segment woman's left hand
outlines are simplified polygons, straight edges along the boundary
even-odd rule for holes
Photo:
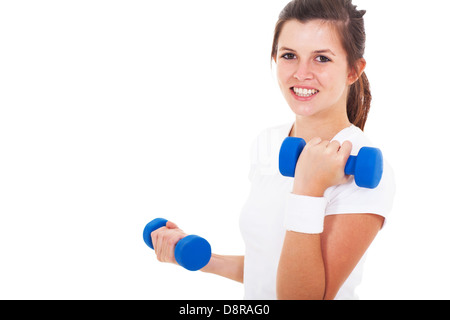
[[[298,160],[295,173],[293,193],[307,196],[322,197],[326,189],[332,186],[346,183],[350,177],[345,175],[344,171],[346,163],[350,155],[352,149],[352,145],[350,141],[344,141],[342,147],[338,141],[327,141],[317,137],[310,140],[304,148]]]
[[[165,227],[162,227],[156,230],[151,233],[151,237],[154,248],[158,261],[163,262],[167,262],[175,264],[178,264],[175,258],[175,254],[174,254],[176,243],[187,235],[174,223],[168,220]]]

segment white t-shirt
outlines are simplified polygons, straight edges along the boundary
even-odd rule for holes
[[[276,278],[278,265],[286,230],[283,225],[284,219],[284,212],[287,196],[292,192],[293,178],[283,176],[279,173],[278,164],[278,157],[281,144],[291,131],[292,123],[263,130],[253,143],[251,153],[251,167],[249,177],[251,184],[250,194],[242,210],[240,220],[240,228],[245,244],[244,277],[245,299],[276,299]],[[392,169],[384,157],[384,168],[382,178],[377,188],[373,189],[360,188],[355,183],[353,178],[346,184],[331,187],[326,190],[324,196],[328,202],[325,215],[361,213],[372,213],[386,217],[392,207],[395,190],[395,183]],[[357,127],[353,125],[339,132],[332,140],[338,140],[341,144],[346,140],[351,141],[353,146],[351,155],[357,155],[362,146],[373,146],[362,131]],[[361,282],[363,265],[365,258],[365,254],[340,289],[335,299],[357,299],[354,288]]]

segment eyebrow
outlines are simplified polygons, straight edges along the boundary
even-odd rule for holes
[[[312,53],[320,54],[325,53],[329,53],[333,55],[333,56],[337,56],[329,49],[324,49],[320,50],[317,50]]]
[[[318,54],[329,53],[333,55],[333,56],[337,56],[329,49],[323,49],[319,50],[316,50],[311,53]],[[287,51],[296,52],[296,51],[287,47],[282,47],[281,46],[280,51]]]

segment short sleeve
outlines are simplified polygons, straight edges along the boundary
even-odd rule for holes
[[[278,167],[278,161],[279,151],[282,143],[291,130],[292,123],[289,123],[277,126],[266,129],[260,132],[256,138],[251,142],[250,157],[250,168],[248,177],[251,182],[256,175],[275,175],[279,174]]]
[[[353,178],[349,183],[331,188],[325,192],[325,196],[328,200],[328,204],[326,208],[325,215],[345,214],[353,214],[364,213],[381,215],[386,218],[392,209],[395,192],[396,188],[393,170],[389,164],[385,162],[384,164],[383,175],[379,185],[376,188],[372,189],[358,187],[355,183]]]

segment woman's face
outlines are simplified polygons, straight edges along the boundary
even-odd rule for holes
[[[330,24],[318,20],[302,23],[296,20],[290,20],[285,23],[279,36],[277,57],[276,58],[278,83],[286,100],[294,113],[301,116],[324,115],[337,112],[346,112],[346,103],[348,86],[356,80],[349,72],[346,53],[340,41],[336,32]]]

